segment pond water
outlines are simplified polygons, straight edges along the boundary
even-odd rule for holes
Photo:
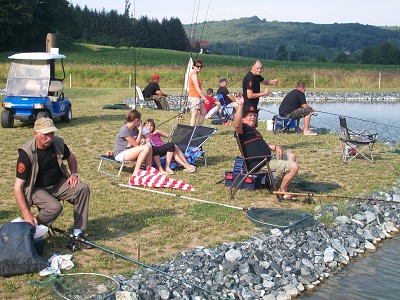
[[[352,299],[356,300],[366,299],[370,300],[381,299],[389,300],[400,299],[400,262],[398,258],[400,246],[400,235],[392,239],[380,243],[376,252],[364,254],[362,258],[351,261],[347,267],[332,276],[323,283],[313,292],[303,295],[300,299],[314,300],[325,299],[333,300]],[[391,144],[397,143],[397,148],[400,141],[400,102],[388,103],[382,103],[338,102],[334,103],[318,102],[308,103],[318,110],[317,115],[312,117],[311,124],[313,128],[325,128],[339,133],[339,120],[338,115],[346,116],[348,127],[356,131],[366,130],[371,133],[378,133],[378,141],[391,141]],[[280,103],[260,103],[258,108],[265,109],[260,111],[259,119],[264,120],[272,119],[272,112],[277,113]]]
[[[365,253],[361,259],[352,260],[348,266],[336,274],[330,277],[324,282],[313,292],[300,297],[300,299],[307,300],[340,300],[344,299],[361,300],[375,300],[380,299],[391,300],[400,299],[400,261],[398,258],[398,252],[400,248],[400,235],[390,240],[386,240],[378,245],[377,250],[372,253]]]
[[[339,133],[339,119],[338,115],[342,115],[346,117],[348,127],[355,131],[359,131],[366,130],[371,133],[378,133],[378,141],[393,141],[400,142],[400,102],[384,103],[375,102],[371,103],[349,102],[337,102],[333,103],[327,102],[309,102],[309,104],[317,110],[317,116],[313,116],[311,120],[311,126],[314,128],[325,128]],[[259,107],[261,109],[259,116],[259,120],[265,120],[272,119],[273,115],[271,112],[278,114],[279,103],[260,103]]]

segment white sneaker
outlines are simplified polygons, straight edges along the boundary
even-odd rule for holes
[[[304,131],[304,133],[302,134],[309,136],[313,136],[317,135],[317,133],[312,131]]]

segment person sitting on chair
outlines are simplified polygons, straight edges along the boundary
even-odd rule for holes
[[[271,155],[271,151],[275,151],[277,155],[269,160],[270,170],[282,176],[281,184],[279,190],[282,192],[288,192],[288,186],[297,175],[299,167],[297,163],[295,154],[289,152],[284,154],[281,145],[267,144],[260,133],[257,131],[256,126],[258,111],[252,106],[244,106],[244,99],[240,94],[235,97],[238,104],[234,119],[234,125],[244,152],[244,157],[250,157]],[[252,159],[248,160],[248,168],[249,170],[255,167],[263,158],[258,159]],[[282,199],[295,200],[296,198],[289,194],[285,194]]]
[[[168,133],[155,129],[155,123],[153,119],[147,119],[144,123],[143,137],[151,143],[153,151],[153,160],[161,173],[172,175],[176,173],[170,167],[173,157],[176,162],[182,166],[184,171],[187,172],[192,173],[196,171],[196,167],[187,163],[183,153],[177,145],[170,142],[166,143],[162,141],[161,137],[167,138],[169,136]],[[166,155],[165,170],[163,168],[160,160],[160,156]]]
[[[87,229],[90,191],[89,187],[78,179],[78,163],[76,157],[65,143],[63,139],[54,135],[54,132],[58,130],[54,125],[53,120],[49,118],[40,118],[35,121],[33,130],[34,138],[27,142],[18,149],[19,156],[17,162],[16,180],[14,187],[14,195],[21,211],[24,221],[36,226],[40,224],[51,226],[64,209],[60,201],[61,199],[65,200],[74,205],[74,223],[73,236],[78,236],[84,239],[83,230]],[[39,211],[36,217],[30,212],[31,205],[36,205]],[[63,164],[63,160],[67,161],[69,169]]]
[[[234,96],[230,94],[229,90],[227,88],[227,79],[223,78],[222,77],[219,81],[220,85],[217,91],[217,94],[221,94],[223,96],[226,106],[235,108],[237,105],[236,101]]]
[[[134,171],[132,175],[134,176],[138,175],[140,168],[144,161],[147,167],[152,165],[152,148],[150,144],[145,142],[142,135],[143,125],[141,122],[141,113],[136,110],[131,110],[125,117],[125,123],[121,127],[116,137],[114,148],[113,152],[109,151],[106,154],[110,156],[114,155],[116,161],[122,162],[125,161],[136,161]]]
[[[170,110],[170,108],[166,98],[168,95],[162,92],[158,83],[160,78],[158,74],[154,74],[152,77],[152,82],[151,82],[144,88],[143,92],[144,98],[153,100],[155,103],[158,109],[163,110]]]
[[[306,87],[306,82],[298,82],[297,87],[286,95],[283,100],[279,108],[279,113],[281,117],[287,118],[296,119],[296,132],[300,134],[301,130],[299,124],[301,118],[304,118],[304,128],[303,135],[316,135],[318,134],[310,130],[310,124],[312,112],[315,112],[316,110],[307,104],[305,95]]]
[[[202,100],[202,106],[204,106],[206,113],[205,118],[211,118],[220,108],[220,103],[219,101],[214,99],[213,96],[213,90],[212,88],[208,88],[206,94],[207,94],[204,100]]]

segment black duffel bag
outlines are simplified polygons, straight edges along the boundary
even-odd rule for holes
[[[27,222],[11,222],[3,224],[0,228],[0,276],[7,276],[30,273],[39,272],[47,266],[47,262],[42,257],[38,255],[37,251],[34,245],[34,236],[36,229],[33,225]]]

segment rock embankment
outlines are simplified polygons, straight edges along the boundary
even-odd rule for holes
[[[210,248],[197,248],[180,254],[173,260],[154,267],[173,276],[194,284],[198,288],[175,281],[159,273],[146,269],[139,270],[130,277],[119,275],[114,276],[121,282],[123,292],[118,292],[117,299],[251,299],[288,299],[300,294],[305,290],[310,290],[358,256],[366,251],[375,249],[375,244],[397,233],[400,226],[400,179],[386,192],[380,192],[361,196],[374,201],[357,202],[350,199],[343,202],[315,206],[315,216],[300,226],[282,231],[273,228],[270,233],[261,232],[246,241],[228,243]]]

